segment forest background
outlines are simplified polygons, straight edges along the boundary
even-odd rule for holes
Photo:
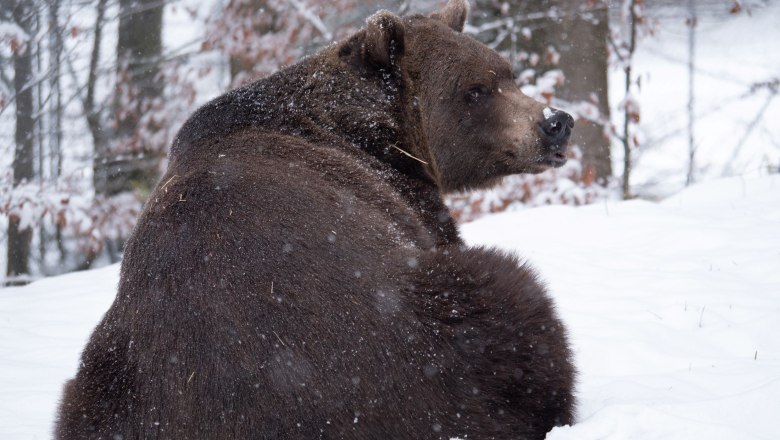
[[[0,0],[0,260],[2,285],[24,284],[42,277],[109,264],[121,260],[122,245],[165,166],[167,150],[176,131],[192,111],[211,98],[288,65],[361,27],[366,17],[381,7],[401,14],[428,13],[441,5],[439,1],[275,0],[46,0]],[[502,53],[512,62],[519,86],[526,94],[568,111],[577,118],[572,157],[566,167],[536,176],[513,176],[494,190],[449,196],[448,204],[463,223],[488,213],[547,204],[584,204],[619,198],[660,199],[695,182],[722,177],[777,173],[780,166],[780,130],[769,122],[780,120],[776,98],[780,82],[780,51],[772,47],[778,32],[762,25],[780,19],[780,7],[769,0],[715,1],[571,0],[475,1],[466,31]]]

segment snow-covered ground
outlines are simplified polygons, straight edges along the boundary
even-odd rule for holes
[[[78,365],[80,353],[91,332],[113,300],[118,282],[118,264],[91,271],[74,273],[43,279],[25,287],[0,289],[0,440],[36,440],[49,439],[63,383],[75,374]]]
[[[636,201],[601,204],[578,208],[554,206],[491,216],[462,228],[469,243],[494,245],[514,251],[531,261],[545,278],[569,328],[579,370],[579,424],[555,429],[548,440],[750,439],[777,439],[776,419],[780,409],[780,175],[751,180],[735,178],[695,186],[661,203]],[[75,373],[79,354],[92,329],[112,301],[118,279],[118,266],[41,280],[23,288],[0,288],[0,440],[49,438],[62,383]]]
[[[550,207],[492,216],[463,227],[464,235],[470,243],[490,244],[514,250],[531,261],[547,280],[570,332],[581,376],[579,384],[579,422],[575,427],[555,429],[548,440],[728,439],[778,439],[776,419],[780,412],[780,193],[780,175],[756,180],[727,179],[696,186],[660,203],[636,201],[595,205],[582,208]]]

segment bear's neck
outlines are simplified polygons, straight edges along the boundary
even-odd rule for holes
[[[436,246],[461,242],[455,223],[442,199],[442,195],[431,172],[432,166],[423,132],[419,105],[413,94],[401,81],[396,82],[365,71],[361,77],[348,67],[340,71],[334,69],[335,62],[326,58],[327,52],[289,68],[298,70],[293,72],[281,71],[276,77],[269,77],[269,85],[295,78],[301,79],[283,95],[289,104],[280,126],[273,125],[281,131],[306,138],[319,145],[332,145],[360,156],[361,160],[367,159],[410,205],[414,207],[427,227],[437,238]]]
[[[319,146],[329,146],[357,154],[367,154],[406,176],[435,184],[426,165],[431,161],[426,158],[419,113],[404,87],[385,84],[378,75],[361,77],[345,66],[341,69],[329,58],[327,51],[306,59],[275,74],[227,93],[204,105],[190,117],[174,141],[170,154],[170,161],[185,160],[189,150],[197,147],[199,139],[220,138],[244,128],[252,128],[299,137]]]
[[[380,75],[364,72],[363,76],[356,74],[352,68],[338,69],[339,64],[330,59],[327,52],[310,58],[257,83],[267,106],[270,100],[275,103],[275,109],[263,124],[276,131],[299,136],[319,145],[328,145],[361,155],[367,154],[406,176],[435,184],[426,171],[427,160],[417,151],[424,150],[418,111],[410,112],[411,102],[403,85],[383,80]]]

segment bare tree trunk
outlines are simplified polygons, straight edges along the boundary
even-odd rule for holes
[[[51,70],[49,85],[52,96],[49,109],[50,121],[50,134],[49,138],[51,159],[51,174],[54,179],[58,178],[62,172],[62,153],[61,149],[62,137],[62,92],[60,83],[61,71],[60,67],[63,48],[62,30],[59,21],[60,0],[50,0],[49,5],[49,62]]]
[[[137,190],[142,194],[149,194],[159,177],[159,165],[164,156],[164,151],[145,144],[143,137],[139,135],[139,123],[153,100],[162,98],[165,84],[158,80],[159,66],[162,53],[162,23],[164,2],[157,0],[120,0],[119,22],[117,52],[117,90],[112,107],[111,124],[107,124],[95,107],[94,94],[102,28],[102,17],[105,12],[106,0],[100,0],[98,4],[98,18],[95,28],[95,40],[86,103],[89,123],[95,143],[94,172],[93,179],[96,195],[107,197]],[[109,240],[105,243],[111,262],[118,261],[123,242],[121,237],[117,240]],[[96,255],[87,258],[85,266],[89,266]],[[144,130],[154,131],[155,127],[145,126]]]
[[[92,137],[94,149],[93,160],[93,187],[96,194],[101,194],[106,186],[107,176],[106,169],[103,165],[108,151],[108,139],[111,139],[111,126],[104,121],[104,116],[100,108],[96,106],[96,89],[99,76],[98,68],[104,28],[107,0],[98,0],[96,7],[96,16],[93,31],[93,37],[86,88],[86,95],[83,101],[84,113],[86,121]],[[85,251],[84,260],[78,266],[78,270],[85,270],[90,268],[99,254],[96,249],[89,248]]]
[[[49,62],[51,67],[50,90],[52,97],[49,110],[50,130],[49,136],[50,152],[51,156],[50,171],[53,181],[57,181],[62,173],[63,156],[62,151],[62,119],[63,113],[61,81],[60,83],[61,71],[60,67],[63,49],[63,37],[59,19],[60,5],[60,0],[50,0],[49,7]],[[67,252],[63,242],[62,225],[57,223],[54,237],[56,241],[60,266],[64,263],[67,257]]]
[[[694,125],[695,117],[694,113],[695,105],[694,85],[695,67],[694,61],[695,41],[695,35],[697,23],[696,9],[694,0],[689,0],[688,3],[690,16],[688,20],[689,32],[688,48],[689,61],[688,65],[689,71],[689,87],[688,112],[688,135],[689,152],[688,171],[686,181],[686,186],[690,185],[694,182],[695,159]]]
[[[15,147],[13,163],[13,182],[15,186],[32,180],[34,173],[34,149],[35,129],[33,88],[31,84],[33,73],[33,58],[34,54],[32,42],[27,42],[24,46],[13,52],[14,72],[14,86],[16,97],[16,110]],[[11,215],[9,222],[7,257],[7,274],[9,278],[29,274],[29,264],[32,232],[32,228],[20,229],[20,218]],[[9,7],[12,11],[13,19],[16,24],[29,35],[33,35],[36,14],[34,4],[31,0],[3,2],[3,7]]]
[[[93,139],[94,150],[93,185],[96,193],[103,193],[107,185],[107,175],[104,163],[107,159],[108,149],[107,141],[110,137],[108,124],[104,123],[100,110],[95,106],[95,93],[98,77],[98,71],[105,13],[107,0],[99,0],[96,7],[96,16],[93,34],[93,44],[90,59],[89,73],[87,83],[86,96],[84,102],[84,111],[89,129]]]
[[[37,138],[37,159],[38,163],[37,172],[39,182],[43,183],[46,176],[45,160],[47,156],[46,151],[46,140],[45,142],[47,120],[43,111],[46,105],[44,98],[46,94],[44,81],[37,81],[37,91],[36,95],[37,101],[35,108],[37,109],[35,118]],[[42,273],[46,272],[45,264],[47,251],[47,243],[49,240],[45,225],[41,222],[38,226],[38,254],[36,259],[39,269]],[[38,39],[35,52],[35,65],[34,70],[37,72],[44,72],[45,70],[43,57],[45,49],[43,39]],[[41,29],[41,14],[36,14],[36,29]]]
[[[117,51],[119,70],[118,79],[131,89],[135,96],[131,108],[118,108],[125,103],[115,102],[115,112],[117,116],[115,137],[119,142],[132,143],[140,120],[150,101],[163,95],[164,85],[157,79],[162,51],[162,31],[163,3],[159,0],[120,0],[120,15]],[[119,154],[109,153],[104,156],[107,173],[106,185],[102,190],[104,194],[109,196],[136,189],[140,189],[142,193],[149,193],[159,177],[158,165],[163,158],[160,151],[155,151],[144,145],[137,145],[135,149],[119,148]],[[154,131],[154,126],[146,128]]]
[[[629,131],[631,118],[631,106],[627,102],[625,106],[624,117],[623,136],[622,141],[624,149],[624,164],[622,188],[624,200],[632,197],[630,186],[630,178],[632,163],[632,147],[631,149],[632,138]],[[628,23],[629,41],[627,51],[628,59],[625,63],[625,95],[627,99],[631,94],[633,56],[636,46],[636,31],[637,23],[635,9],[635,4],[636,0],[630,0],[629,4],[630,18],[630,23]]]
[[[262,35],[268,32],[273,32],[277,17],[275,11],[267,7],[268,0],[259,0],[239,1],[233,0],[227,7],[236,8],[237,16],[250,16],[259,19],[252,25],[254,32],[258,35]],[[236,80],[239,76],[243,76],[252,72],[255,65],[259,60],[248,57],[244,57],[235,55],[231,55],[229,61],[231,84],[236,84]],[[267,11],[259,17],[255,12],[259,10]]]
[[[584,101],[596,105],[601,116],[601,121],[609,121],[610,115],[608,89],[608,42],[609,32],[608,11],[606,3],[601,3],[585,12],[579,12],[577,6],[582,2],[566,2],[559,7],[568,8],[562,20],[548,20],[543,28],[534,34],[534,41],[547,45],[552,45],[560,55],[559,67],[564,73],[566,80],[562,86],[558,88],[556,96],[570,102]],[[609,137],[606,133],[604,125],[581,118],[573,132],[571,142],[580,146],[583,151],[583,180],[591,182],[599,180],[603,181],[612,176],[612,169]]]

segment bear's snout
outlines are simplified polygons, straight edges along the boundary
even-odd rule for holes
[[[563,111],[546,108],[544,113],[545,119],[539,125],[540,136],[544,150],[544,161],[555,167],[559,167],[565,164],[567,160],[566,153],[566,149],[574,124],[574,120],[571,115]]]

